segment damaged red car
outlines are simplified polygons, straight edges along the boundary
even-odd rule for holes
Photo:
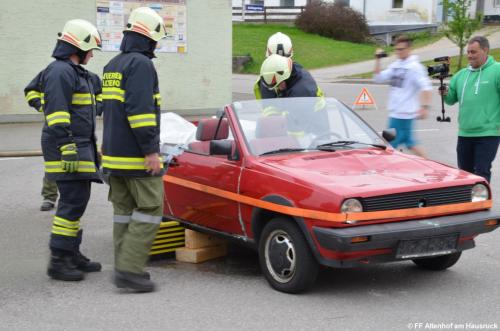
[[[464,250],[474,248],[477,235],[499,228],[500,213],[492,211],[493,203],[489,184],[482,178],[444,164],[399,152],[387,143],[394,135],[387,131],[381,136],[345,105],[333,98],[289,98],[235,102],[213,117],[199,121],[196,129],[196,139],[186,142],[183,153],[173,158],[164,177],[165,197],[165,218],[176,220],[191,229],[232,239],[253,247],[257,250],[262,271],[271,286],[280,292],[297,293],[308,289],[314,284],[320,265],[336,268],[354,267],[381,262],[411,260],[419,267],[432,270],[443,270],[455,264]]]

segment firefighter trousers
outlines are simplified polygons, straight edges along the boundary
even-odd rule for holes
[[[78,251],[82,233],[80,226],[80,219],[84,213],[90,197],[91,187],[91,180],[72,180],[68,181],[56,181],[60,196],[53,222],[49,246],[51,250],[60,250],[67,251],[74,253]]]
[[[44,200],[45,201],[49,201],[55,203],[57,199],[58,195],[58,192],[56,183],[57,182],[48,180],[46,176],[43,177],[43,182],[41,194]]]
[[[112,202],[114,211],[113,222],[113,233],[115,257],[115,270],[129,272],[138,274],[143,272],[148,259],[150,250],[162,219],[163,211],[163,186],[162,177],[135,177],[115,176],[111,175],[109,181],[110,187],[108,199]]]

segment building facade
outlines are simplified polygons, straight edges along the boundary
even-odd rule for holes
[[[210,109],[217,109],[231,101],[232,28],[231,17],[231,2],[226,0],[187,0],[187,53],[159,53],[154,61],[159,75],[163,110],[176,112],[183,115],[203,113]],[[0,122],[42,119],[42,117],[29,108],[24,97],[23,90],[29,81],[52,60],[51,55],[57,36],[68,19],[81,18],[96,24],[96,0],[48,0],[30,1],[28,5],[20,5],[19,1],[3,0],[0,15],[1,27],[0,34],[0,77]],[[95,52],[94,57],[87,68],[101,76],[103,66],[118,52]]]

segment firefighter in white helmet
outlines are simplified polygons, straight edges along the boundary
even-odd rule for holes
[[[276,107],[268,106],[263,108],[263,116],[268,116],[279,115],[288,117],[288,133],[298,138],[303,137],[306,132],[302,131],[299,124],[304,116],[307,116],[316,123],[318,129],[322,132],[329,132],[328,116],[324,110],[324,101],[323,94],[310,74],[292,61],[291,57],[286,57],[275,54],[273,54],[266,58],[261,67],[259,83],[260,89],[272,93],[273,97],[260,97],[263,99],[280,98],[297,97],[319,97],[317,104],[312,113],[307,109],[276,109]],[[255,96],[259,100],[259,94]]]
[[[85,20],[75,19],[67,22],[59,36],[57,43],[52,55],[55,59],[30,83],[25,91],[27,100],[44,112],[45,122],[42,135],[42,147],[45,164],[45,175],[47,180],[56,182],[60,197],[56,212],[52,222],[50,242],[51,257],[48,268],[48,274],[51,278],[66,281],[75,281],[84,279],[84,272],[101,271],[101,263],[92,262],[80,252],[80,244],[82,240],[82,231],[80,223],[90,197],[91,182],[101,182],[97,154],[95,135],[97,104],[101,82],[96,75],[81,67],[89,62],[95,49],[101,50],[101,38],[95,26]]]
[[[258,83],[260,88],[255,90],[256,98],[259,99],[266,98],[260,92],[264,90],[272,92],[272,96],[268,96],[267,98],[285,97],[320,97],[324,95],[309,72],[297,64],[293,62],[291,58],[282,56],[276,54],[272,54],[265,59],[261,67],[260,75]]]
[[[125,29],[119,53],[103,69],[103,104],[104,120],[103,143],[103,167],[105,174],[109,176],[110,191],[109,198],[113,205],[113,230],[115,259],[114,284],[120,288],[127,288],[141,292],[149,292],[155,290],[155,285],[144,270],[151,247],[163,215],[163,185],[162,181],[163,167],[159,153],[160,114],[160,99],[158,76],[152,60],[158,41],[166,35],[166,29],[162,18],[151,8],[141,7],[132,11]]]
[[[266,57],[267,57],[273,54],[281,55],[287,57],[293,57],[293,48],[291,40],[287,35],[280,32],[278,32],[269,37],[267,44]]]
[[[290,74],[286,79],[292,78],[287,82],[287,88],[280,91],[288,90],[288,93],[279,93],[279,90],[275,89],[269,89],[264,82],[261,75],[254,85],[254,92],[256,99],[262,99],[291,96],[322,96],[323,93],[309,73],[299,64],[291,60],[293,53],[293,47],[291,39],[287,35],[279,32],[269,36],[266,49],[266,58],[262,66],[268,68],[275,64],[279,65],[279,60],[270,59],[268,58],[274,55],[281,55],[282,57],[289,58],[292,65]],[[302,81],[299,86],[293,87],[298,81]],[[309,88],[304,89],[305,85]],[[314,90],[311,94],[311,89]]]

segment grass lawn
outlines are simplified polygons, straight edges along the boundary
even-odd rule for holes
[[[341,41],[338,41],[312,34],[307,34],[296,28],[285,25],[273,24],[233,24],[233,56],[242,55],[251,55],[254,61],[245,68],[245,72],[249,73],[258,74],[260,69],[261,64],[265,57],[267,38],[278,31],[287,34],[292,40],[294,51],[294,60],[309,69],[337,65],[372,59],[376,46],[372,44],[359,44]]]
[[[294,48],[294,60],[308,69],[318,68],[357,62],[372,59],[375,50],[378,46],[369,43],[361,44],[339,41],[313,34],[309,34],[302,31],[295,27],[281,24],[233,24],[233,56],[244,55],[250,55],[254,60],[245,69],[246,73],[258,74],[260,69],[261,64],[265,57],[265,52],[267,40],[271,35],[277,32],[281,32],[287,34],[292,40]],[[442,35],[431,35],[428,33],[411,34],[414,38],[414,46],[420,47],[438,40]],[[392,51],[389,46],[386,51]]]
[[[365,79],[372,78],[373,74],[373,72],[366,72],[368,73],[357,74],[350,76],[348,76],[348,78],[352,78]],[[452,56],[451,59],[450,73],[453,74],[456,72],[456,65],[458,61],[458,56]],[[500,60],[500,48],[496,48],[498,49],[494,49],[490,50],[490,55],[494,57],[495,60]],[[428,60],[430,61],[425,61],[421,63],[425,66],[439,64],[432,61],[434,60]],[[465,53],[462,62],[463,66],[467,66],[468,64],[466,55]]]

